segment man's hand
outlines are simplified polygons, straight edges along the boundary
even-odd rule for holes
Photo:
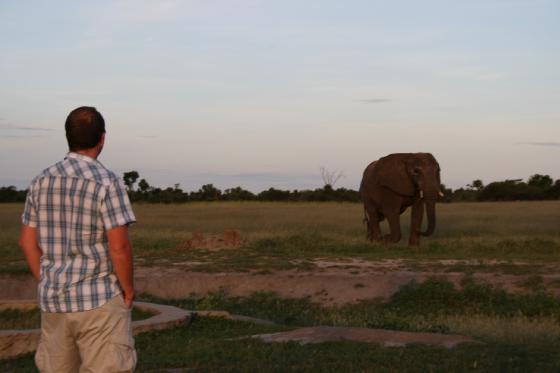
[[[125,303],[129,309],[132,309],[133,304],[135,296],[134,291],[130,292],[126,292],[124,290],[122,295]]]
[[[107,235],[110,255],[114,270],[121,286],[123,293],[123,298],[127,306],[131,309],[134,298],[133,275],[132,249],[128,235],[128,226],[120,226],[107,231]]]
[[[36,228],[23,224],[21,230],[19,244],[23,251],[27,262],[30,269],[36,281],[40,281],[40,260],[43,253],[41,249],[38,244],[36,232]]]

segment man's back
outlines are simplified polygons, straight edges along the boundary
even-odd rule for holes
[[[38,242],[44,253],[41,263],[41,279],[39,285],[39,297],[42,310],[48,312],[72,312],[89,310],[97,307],[121,292],[110,260],[105,231],[134,222],[135,219],[122,181],[95,159],[76,153],[70,152],[65,159],[44,170],[31,184],[23,217],[24,224],[37,228]]]

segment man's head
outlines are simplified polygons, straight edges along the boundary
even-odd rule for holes
[[[65,123],[66,136],[70,151],[74,152],[88,150],[96,150],[97,154],[101,151],[104,142],[105,124],[103,117],[94,107],[87,107],[83,106],[72,111],[68,116]]]

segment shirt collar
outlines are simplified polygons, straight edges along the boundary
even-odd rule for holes
[[[65,158],[69,158],[78,160],[82,160],[88,162],[94,163],[98,163],[99,162],[95,159],[85,155],[74,152],[68,152]]]

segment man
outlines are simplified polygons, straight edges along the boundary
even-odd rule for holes
[[[105,140],[105,123],[100,113],[94,107],[80,107],[70,112],[65,124],[66,136],[70,150],[65,159],[46,169],[33,180],[29,188],[22,220],[20,244],[32,273],[38,282],[38,294],[41,311],[41,337],[35,358],[36,365],[41,372],[132,372],[136,364],[136,353],[132,336],[130,310],[134,300],[132,250],[128,235],[128,225],[136,221],[122,180],[97,161]]]

